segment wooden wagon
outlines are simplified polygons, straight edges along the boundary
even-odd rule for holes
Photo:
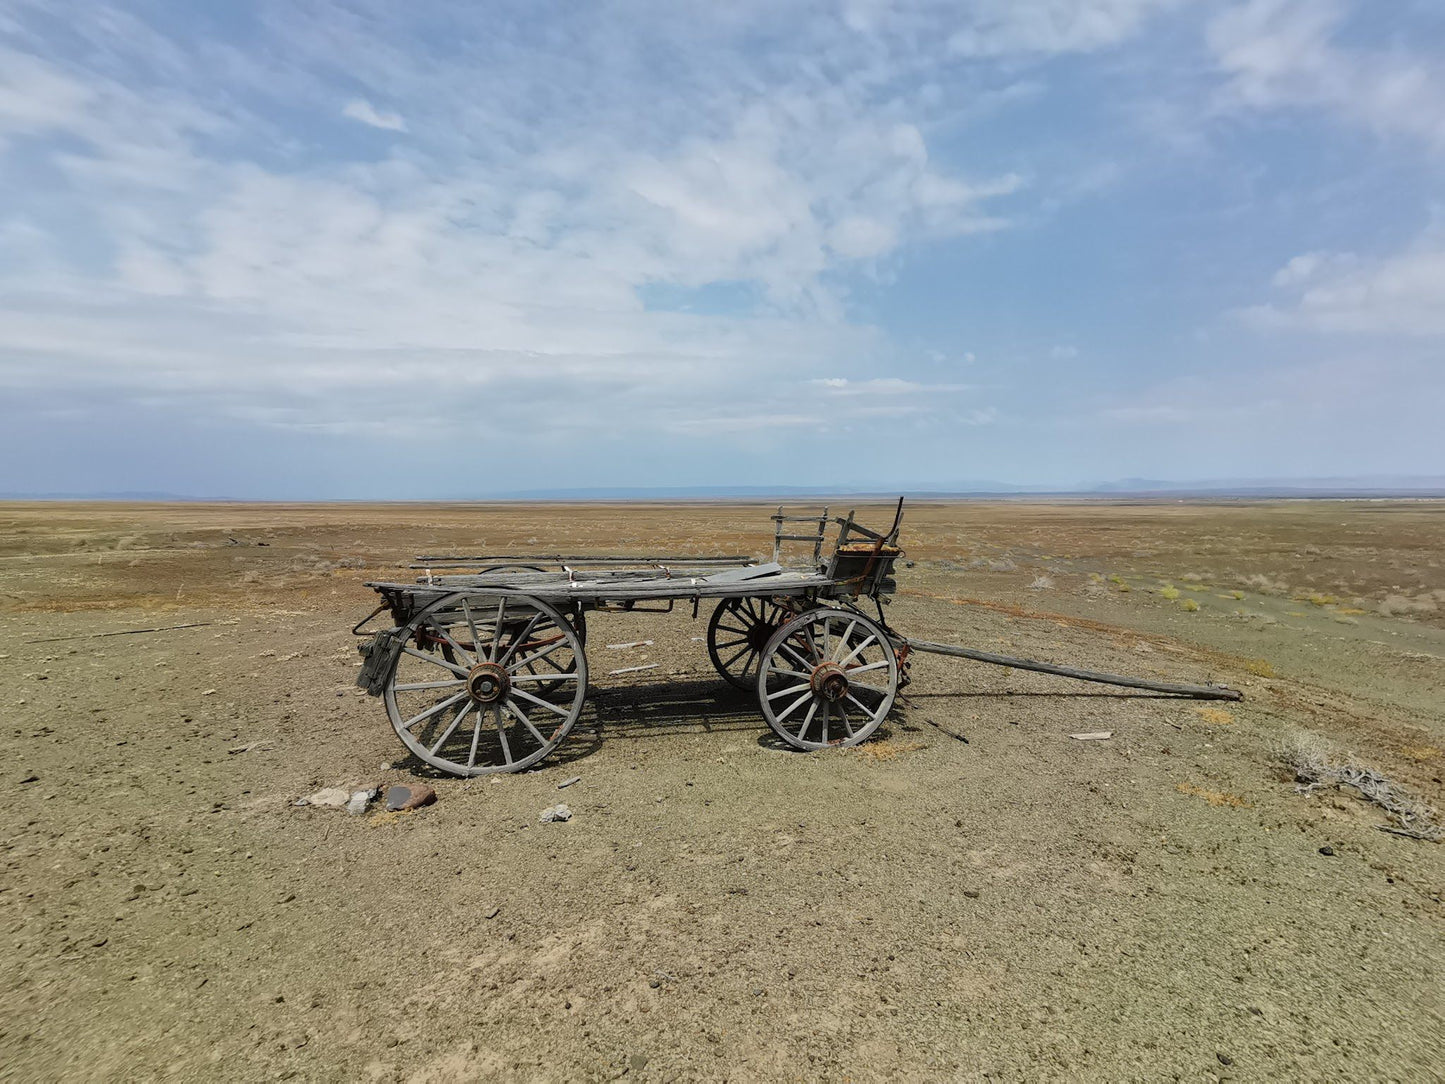
[[[765,721],[785,744],[803,751],[855,745],[871,736],[893,707],[912,650],[929,651],[1080,678],[1201,697],[1237,699],[1240,694],[1220,686],[1167,685],[908,639],[887,624],[882,605],[894,591],[902,499],[889,529],[877,533],[847,516],[774,514],[773,559],[759,563],[740,557],[481,555],[417,558],[422,575],[413,583],[371,582],[382,604],[353,630],[366,637],[358,685],[383,699],[393,728],[411,753],[439,770],[465,776],[524,770],[556,749],[580,717],[587,694],[586,615],[594,611],[626,613],[668,612],[681,603],[712,605],[706,636],[708,656],[723,679],[755,695]],[[788,543],[812,543],[812,561],[790,565],[782,563]],[[394,624],[378,632],[361,632],[371,619],[385,612]],[[832,524],[838,527],[831,553],[822,552]]]

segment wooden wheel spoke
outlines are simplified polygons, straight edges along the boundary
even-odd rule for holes
[[[465,678],[469,672],[467,668],[449,662],[439,656],[432,653],[420,651],[408,645],[403,648],[404,653],[433,664]]]
[[[502,705],[498,704],[494,709],[495,722],[505,762],[509,765],[513,762],[510,746],[503,719]]]
[[[806,713],[802,724],[797,732],[797,736],[800,741],[804,740],[804,736],[812,722],[818,707],[818,701],[815,700]]]
[[[518,669],[528,666],[546,658],[563,646],[567,644],[567,639],[563,636],[547,647],[529,656],[514,662],[513,666]]]
[[[845,657],[839,660],[839,664],[845,666],[861,653],[870,644],[876,641],[876,637],[870,634]]]
[[[503,631],[508,598],[504,595],[499,597],[495,625],[495,632],[488,653],[488,661],[495,662]]]
[[[467,764],[469,770],[474,767],[483,725],[483,715],[481,711],[478,711],[476,721],[474,727]]]
[[[841,701],[838,705],[840,717],[848,737],[851,738],[855,736],[855,731],[848,716],[847,711]],[[865,718],[871,718],[871,714],[865,711]],[[847,699],[852,699],[851,694]]]
[[[767,694],[766,699],[770,701],[786,695],[789,695],[810,688],[806,682],[801,684],[773,692]]]
[[[887,658],[877,662],[864,665],[846,668],[850,678],[854,675],[889,667],[889,661]]]
[[[534,614],[525,627],[511,643],[506,650],[497,660],[498,664],[505,666],[508,660],[516,651],[521,644],[525,642],[543,615],[539,612]]]
[[[553,704],[524,690],[515,687],[511,690],[514,695],[565,717],[571,714],[570,710]]]
[[[462,661],[473,664],[480,659],[479,651],[474,654],[465,651],[446,629],[439,625],[433,625],[434,630],[453,650]]]
[[[806,701],[812,698],[813,695],[810,689],[802,695],[776,716],[780,723],[789,715]]]
[[[866,707],[862,702],[858,700],[850,692],[846,698],[851,701],[863,712],[866,718],[871,720],[874,715],[874,710]]]
[[[510,699],[505,705],[506,710],[521,722],[534,737],[542,747],[548,746],[548,741],[532,722],[529,717],[518,708]]]
[[[839,639],[836,651],[836,655],[841,655],[857,626],[858,622],[855,618],[849,624],[843,635]],[[843,661],[834,657],[833,661]]]
[[[449,708],[468,695],[464,690],[434,705],[400,724],[403,729],[409,730],[418,723],[423,721]]]
[[[773,666],[770,664],[768,667],[768,674],[776,674],[794,677],[806,681],[810,680],[810,675],[790,669]]]
[[[434,757],[440,749],[455,731],[463,718],[472,710],[474,704],[468,703],[463,706],[461,710],[444,731],[441,736],[430,748],[430,752]]]
[[[469,607],[467,598],[461,600],[465,620],[471,635],[474,652],[479,660],[481,655],[481,638]],[[494,636],[500,634],[498,629]]]
[[[465,683],[461,677],[449,680],[432,682],[420,682],[394,685],[395,691],[414,691],[447,688],[454,688]]]

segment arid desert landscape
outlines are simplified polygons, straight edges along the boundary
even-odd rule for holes
[[[378,701],[358,690],[355,623],[375,605],[365,580],[411,578],[411,555],[428,552],[770,553],[766,504],[0,504],[0,674],[2,682],[0,1075],[7,1079],[662,1079],[1431,1079],[1445,1074],[1445,848],[1427,837],[1445,785],[1445,501],[1090,502],[909,502],[891,624],[914,637],[1163,680],[1225,682],[1245,692],[1243,703],[1205,704],[939,657],[915,656],[911,682],[875,739],[854,749],[794,754],[775,741],[751,698],[718,679],[700,642],[709,611],[588,618],[593,690],[576,731],[537,771],[468,780],[439,775],[406,754]],[[404,815],[296,806],[317,789],[410,782],[434,786],[437,802]],[[1295,777],[1303,757],[1387,781],[1395,813],[1348,785],[1308,788]],[[539,812],[565,799],[573,819],[539,824]],[[881,503],[858,515],[887,522]]]

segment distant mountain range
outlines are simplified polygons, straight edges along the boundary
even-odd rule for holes
[[[883,498],[903,495],[921,499],[1026,497],[1057,498],[1317,498],[1445,497],[1445,475],[1380,476],[1287,478],[1231,478],[1185,481],[1133,478],[1068,487],[1018,485],[990,480],[962,480],[946,486],[901,483],[887,486],[650,486],[578,487],[497,492],[440,494],[406,498],[421,501],[533,500],[538,501],[612,501],[836,498],[840,497]],[[203,497],[151,491],[0,493],[0,500],[158,502],[308,500],[300,497],[268,498]],[[317,502],[336,498],[312,497]],[[380,501],[398,498],[365,498]]]

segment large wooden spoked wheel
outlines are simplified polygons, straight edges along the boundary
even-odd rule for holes
[[[770,599],[745,597],[724,599],[716,607],[709,621],[707,633],[708,653],[715,668],[722,677],[736,687],[749,691],[754,689],[763,651],[774,632],[790,619],[792,612]]]
[[[535,597],[457,594],[438,600],[415,616],[404,629],[401,649],[383,690],[390,722],[405,745],[422,760],[439,770],[465,776],[520,771],[538,762],[560,744],[580,716],[588,682],[583,641],[576,628],[553,606]]]
[[[567,679],[556,675],[575,673],[581,654],[564,654],[560,657],[544,656],[526,665],[528,673],[547,680],[531,691],[549,693],[561,687]],[[475,616],[470,624],[456,630],[455,639],[465,648],[477,654],[485,654],[496,636],[494,607],[484,604],[485,617]],[[587,636],[585,616],[580,609],[562,614],[576,632],[584,649]],[[519,611],[514,609],[503,630],[503,642],[510,635],[515,635],[525,620]],[[444,658],[454,664],[460,662],[449,643],[439,645]],[[474,643],[473,635],[479,638]]]
[[[898,688],[898,663],[891,641],[878,624],[855,611],[824,608],[803,613],[778,629],[766,644],[756,686],[766,722],[783,741],[797,749],[814,750],[859,744],[873,734],[891,708]]]

